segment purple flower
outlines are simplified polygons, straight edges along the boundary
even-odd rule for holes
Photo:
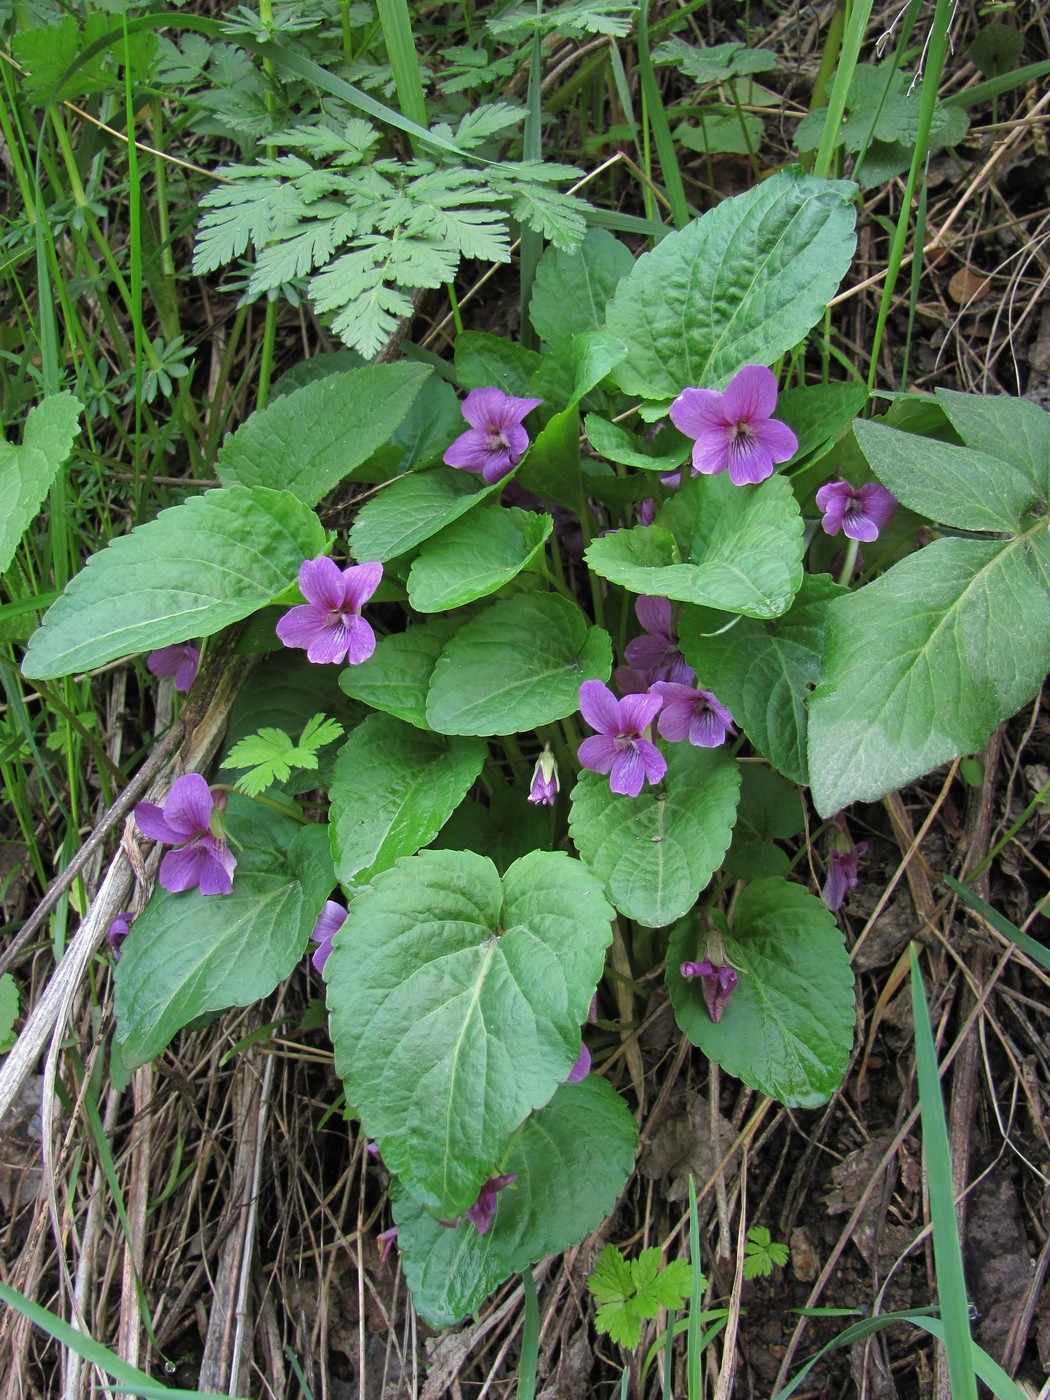
[[[136,917],[136,913],[128,911],[117,915],[112,921],[106,935],[106,940],[115,960],[119,960],[121,953],[121,946],[129,931],[132,923]]]
[[[457,438],[445,452],[443,460],[447,465],[481,475],[486,484],[491,485],[503,480],[517,465],[529,444],[528,434],[522,425],[523,417],[544,401],[539,398],[517,398],[506,395],[495,386],[473,389],[462,404],[462,414],[471,427]]]
[[[147,657],[147,669],[157,677],[174,676],[174,689],[183,694],[189,691],[196,676],[200,660],[200,649],[191,643],[185,642],[153,650]]]
[[[385,1263],[396,1241],[398,1233],[398,1228],[394,1226],[380,1233],[377,1237],[377,1245],[379,1250],[380,1260]]]
[[[655,784],[663,778],[667,766],[666,761],[654,744],[642,736],[660,708],[662,697],[651,695],[630,695],[618,701],[607,687],[597,680],[583,682],[580,688],[580,706],[584,719],[597,733],[583,741],[578,750],[579,761],[585,768],[597,773],[610,774],[610,789],[616,793],[637,797],[646,781]]]
[[[639,523],[643,526],[651,526],[654,522],[656,511],[656,502],[654,498],[647,498],[637,503],[636,507],[636,511]]]
[[[576,1083],[582,1081],[590,1071],[592,1062],[590,1053],[586,1045],[581,1042],[581,1050],[566,1079],[565,1083]]]
[[[479,1235],[487,1234],[495,1214],[497,1201],[497,1193],[517,1180],[517,1174],[491,1176],[483,1185],[475,1202],[466,1212],[467,1217],[473,1222]]]
[[[202,895],[229,894],[232,889],[232,878],[237,862],[222,837],[216,812],[216,805],[205,779],[200,774],[186,774],[174,783],[162,807],[148,802],[137,803],[134,817],[142,833],[153,840],[180,847],[167,853],[161,862],[159,876],[161,887],[170,892],[180,892],[199,886]]]
[[[559,782],[557,766],[549,747],[545,747],[536,761],[527,802],[539,805],[554,805],[559,789]]]
[[[371,656],[375,647],[375,636],[371,626],[360,615],[361,609],[375,591],[382,577],[383,565],[377,562],[360,563],[342,570],[329,558],[323,557],[304,561],[299,570],[299,587],[308,603],[293,608],[277,622],[276,633],[286,647],[306,649],[309,662],[339,664],[345,657],[349,665],[361,664]]]
[[[685,684],[694,679],[694,673],[687,665],[681,653],[672,620],[671,601],[662,597],[641,596],[636,599],[635,610],[638,619],[645,631],[644,635],[632,639],[625,648],[624,656],[629,668],[645,679],[643,690],[657,680],[671,680]]]
[[[858,873],[857,868],[859,860],[868,850],[868,843],[862,841],[845,850],[834,849],[829,853],[827,875],[824,887],[821,892],[821,898],[828,909],[833,912],[841,908],[848,890],[856,889],[858,882]]]
[[[680,975],[685,979],[700,978],[703,996],[711,1020],[717,1023],[721,1018],[739,981],[738,973],[730,966],[715,966],[708,956],[702,962],[683,962],[680,966]]]
[[[323,972],[324,966],[331,951],[333,938],[347,917],[347,910],[335,901],[327,900],[310,936],[310,940],[319,944],[318,948],[313,952],[311,959],[313,966],[319,974]]]
[[[718,474],[728,469],[733,485],[758,484],[772,474],[775,464],[789,460],[798,450],[798,439],[787,425],[772,418],[777,398],[776,380],[771,370],[761,365],[744,365],[732,379],[724,392],[701,388],[686,387],[670,407],[670,417],[679,430],[695,440],[692,456],[692,474]]]
[[[869,482],[855,489],[846,481],[835,481],[821,486],[816,494],[816,504],[823,513],[822,528],[830,536],[842,530],[849,539],[867,542],[877,540],[880,531],[891,519],[897,503],[891,492],[879,483]]]
[[[652,690],[663,698],[663,706],[657,723],[661,737],[673,742],[687,739],[695,746],[711,748],[721,745],[729,735],[736,734],[731,713],[710,691],[672,682],[660,681],[653,684]]]

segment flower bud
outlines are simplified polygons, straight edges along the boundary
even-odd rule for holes
[[[559,790],[559,782],[556,761],[547,745],[536,761],[529,794],[527,800],[535,805],[553,805]]]

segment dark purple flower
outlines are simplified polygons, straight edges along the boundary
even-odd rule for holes
[[[798,450],[798,439],[787,425],[772,418],[777,398],[776,380],[771,370],[761,365],[744,365],[730,381],[725,391],[686,387],[670,406],[670,417],[681,432],[695,440],[692,456],[692,474],[718,474],[728,469],[733,485],[757,484],[771,475],[775,464],[789,460]]]
[[[709,691],[667,681],[653,683],[652,690],[664,699],[658,722],[658,730],[662,737],[674,743],[685,739],[695,746],[711,748],[721,745],[728,736],[736,733],[730,711]]]
[[[481,475],[486,484],[491,485],[503,480],[517,465],[529,444],[528,434],[522,425],[523,417],[544,401],[539,398],[515,398],[494,387],[472,389],[462,404],[462,414],[471,427],[457,438],[445,452],[443,460],[449,466]]]
[[[867,542],[877,540],[880,531],[891,519],[897,503],[891,492],[879,483],[869,482],[856,489],[844,481],[835,481],[821,486],[816,494],[816,504],[823,513],[822,528],[830,536],[841,530],[850,539]]]
[[[162,807],[148,802],[138,803],[135,808],[135,820],[143,834],[154,840],[180,847],[165,854],[160,866],[159,877],[161,887],[170,892],[181,892],[199,886],[202,895],[229,894],[232,889],[232,878],[237,862],[223,838],[216,813],[216,805],[205,779],[200,774],[185,774],[174,783]]]
[[[336,901],[327,900],[310,936],[311,941],[318,943],[318,947],[313,953],[311,959],[313,966],[319,974],[323,972],[324,966],[331,951],[333,937],[347,918],[347,910]]]
[[[377,1237],[377,1244],[379,1251],[381,1262],[385,1263],[396,1241],[398,1233],[398,1228],[394,1226],[380,1233]]]
[[[710,1018],[717,1023],[723,1014],[739,981],[738,973],[730,966],[715,966],[709,956],[700,962],[683,962],[680,966],[680,975],[685,979],[700,978],[703,996]]]
[[[629,668],[646,679],[645,690],[656,680],[671,680],[686,684],[694,678],[694,673],[687,665],[681,653],[672,619],[671,602],[666,598],[646,596],[636,598],[635,609],[637,618],[646,633],[629,641],[624,649],[624,656]]]
[[[466,1215],[474,1224],[479,1235],[487,1234],[495,1214],[497,1201],[497,1193],[517,1180],[517,1174],[492,1176],[484,1183],[474,1204],[468,1208]]]
[[[661,697],[653,695],[630,695],[618,701],[607,687],[597,680],[589,680],[580,686],[580,706],[584,719],[597,733],[583,741],[578,750],[579,761],[586,768],[596,773],[610,774],[610,789],[616,793],[637,797],[646,781],[655,784],[663,778],[667,766],[666,761],[654,744],[642,736],[661,706]]]
[[[309,662],[339,664],[345,657],[349,665],[361,664],[372,655],[375,647],[375,636],[370,624],[360,616],[361,609],[378,587],[383,571],[382,563],[372,562],[353,565],[341,571],[331,558],[323,557],[304,561],[299,570],[299,588],[308,602],[287,612],[276,625],[276,633],[286,647],[306,649]]]
[[[653,524],[656,512],[656,503],[654,498],[647,498],[637,503],[636,507],[636,511],[639,523],[643,526],[649,526]]]
[[[527,802],[539,805],[554,805],[559,789],[559,780],[557,766],[549,747],[545,748],[536,761]]]
[[[154,650],[147,657],[147,669],[157,677],[174,676],[174,689],[183,694],[189,691],[196,676],[200,660],[200,649],[188,641]]]
[[[121,953],[121,946],[129,931],[132,923],[136,917],[136,913],[128,911],[117,915],[112,921],[106,935],[106,940],[115,960],[119,960]]]
[[[582,1081],[587,1075],[591,1068],[591,1056],[586,1044],[581,1043],[581,1050],[566,1079],[565,1083],[576,1083]]]
[[[859,860],[868,850],[868,843],[862,841],[845,850],[834,849],[829,853],[826,882],[821,892],[821,897],[826,907],[833,912],[841,908],[847,891],[857,888],[858,880],[857,868]]]

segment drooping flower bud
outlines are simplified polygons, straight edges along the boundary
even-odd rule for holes
[[[554,805],[559,789],[559,782],[557,765],[548,745],[536,760],[529,794],[527,800],[535,805]]]
[[[717,929],[711,929],[708,934],[705,955],[701,961],[687,961],[680,964],[680,975],[685,979],[699,978],[706,1007],[711,1020],[716,1023],[720,1020],[739,981],[739,974],[727,963],[721,937]]]

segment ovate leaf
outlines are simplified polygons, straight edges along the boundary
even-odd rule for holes
[[[430,730],[426,717],[426,700],[432,673],[443,648],[456,629],[457,619],[437,618],[424,624],[415,624],[404,631],[380,639],[371,658],[362,664],[345,668],[340,675],[340,685],[346,694],[421,729]]]
[[[604,328],[606,306],[621,279],[632,270],[634,259],[629,249],[605,229],[591,228],[576,252],[566,252],[552,246],[546,250],[537,267],[529,311],[534,330],[553,346],[572,334]]]
[[[351,548],[356,559],[383,562],[409,551],[458,518],[498,487],[486,486],[480,477],[453,468],[442,467],[398,477],[360,509],[350,533]]]
[[[491,861],[469,852],[432,851],[403,860],[355,897],[325,967],[330,1024],[338,1072],[369,1136],[376,1138],[385,1163],[421,1203],[445,1220],[453,1220],[473,1203],[482,1184],[505,1159],[514,1133],[531,1111],[546,1104],[569,1072],[580,1050],[580,1029],[602,969],[612,914],[592,873],[563,854],[534,852],[512,865],[502,880]]]
[[[647,788],[636,798],[611,792],[608,777],[584,771],[573,791],[569,831],[582,860],[603,880],[607,896],[621,913],[650,928],[670,924],[689,910],[720,864],[730,841],[740,787],[739,765],[723,751],[698,748],[684,742],[661,746],[668,758],[668,773],[660,790]]]
[[[249,1004],[267,995],[290,973],[304,952],[310,933],[333,882],[324,826],[304,826],[271,808],[232,794],[225,818],[235,840],[238,861],[231,895],[203,896],[196,890],[171,895],[158,887],[126,939],[116,969],[115,1017],[122,1062],[128,1070],[144,1064],[165,1048],[175,1034],[199,1016],[231,1006]]]
[[[284,489],[312,506],[371,457],[376,449],[391,440],[430,373],[429,367],[401,362],[363,367],[329,375],[281,397],[251,417],[225,441],[218,455],[217,472],[223,483]]]
[[[80,427],[81,404],[72,394],[64,392],[47,398],[32,409],[27,417],[21,446],[0,441],[0,535],[0,572],[7,571],[22,536],[38,512],[57,473],[69,456]]]
[[[474,1312],[505,1279],[583,1239],[611,1213],[633,1167],[637,1130],[627,1105],[606,1081],[592,1074],[578,1084],[563,1084],[546,1106],[529,1118],[498,1169],[500,1174],[514,1174],[518,1179],[498,1194],[495,1217],[486,1235],[479,1235],[468,1218],[451,1230],[437,1221],[407,1191],[393,1193],[393,1209],[404,1270],[416,1309],[432,1327],[448,1326]]]
[[[400,857],[411,855],[431,841],[463,799],[480,772],[488,749],[483,741],[427,734],[389,715],[373,714],[354,730],[338,755],[331,791],[330,829],[336,876],[345,885],[366,883],[372,876],[391,867]]]
[[[522,594],[496,603],[461,626],[445,647],[434,670],[426,708],[429,725],[442,734],[515,734],[565,717],[578,709],[579,686],[587,679],[607,680],[612,668],[611,641],[603,628],[591,626],[575,603],[555,594]]]
[[[266,606],[295,582],[302,561],[322,553],[325,534],[315,514],[290,494],[258,487],[212,490],[163,512],[154,520],[111,542],[108,547],[92,557],[49,611],[29,644],[22,670],[28,677],[46,679],[97,666],[121,656],[212,634]]]
[[[551,516],[486,502],[459,519],[423,545],[409,573],[408,588],[410,604],[420,612],[436,612],[459,607],[497,591],[512,579],[536,557],[554,527]]]
[[[732,932],[723,936],[726,959],[739,973],[739,982],[719,1022],[713,1022],[706,1011],[699,980],[680,977],[679,964],[699,957],[697,929],[692,921],[684,921],[672,931],[667,956],[667,982],[679,1027],[707,1056],[748,1085],[790,1106],[813,1107],[827,1101],[843,1079],[853,1041],[855,1015],[852,972],[842,933],[820,900],[799,886],[780,879],[763,879],[745,887],[736,903]]]
[[[687,386],[722,388],[743,363],[768,364],[799,342],[820,318],[852,259],[855,243],[851,184],[819,179],[789,167],[743,194],[727,199],[681,231],[667,235],[653,250],[638,259],[629,277],[620,284],[607,309],[607,327],[627,345],[628,356],[614,373],[625,392],[660,401],[673,399]]]
[[[6,1054],[13,1046],[17,1037],[15,1026],[19,1011],[19,992],[17,984],[11,973],[4,973],[0,978],[0,1054]]]

